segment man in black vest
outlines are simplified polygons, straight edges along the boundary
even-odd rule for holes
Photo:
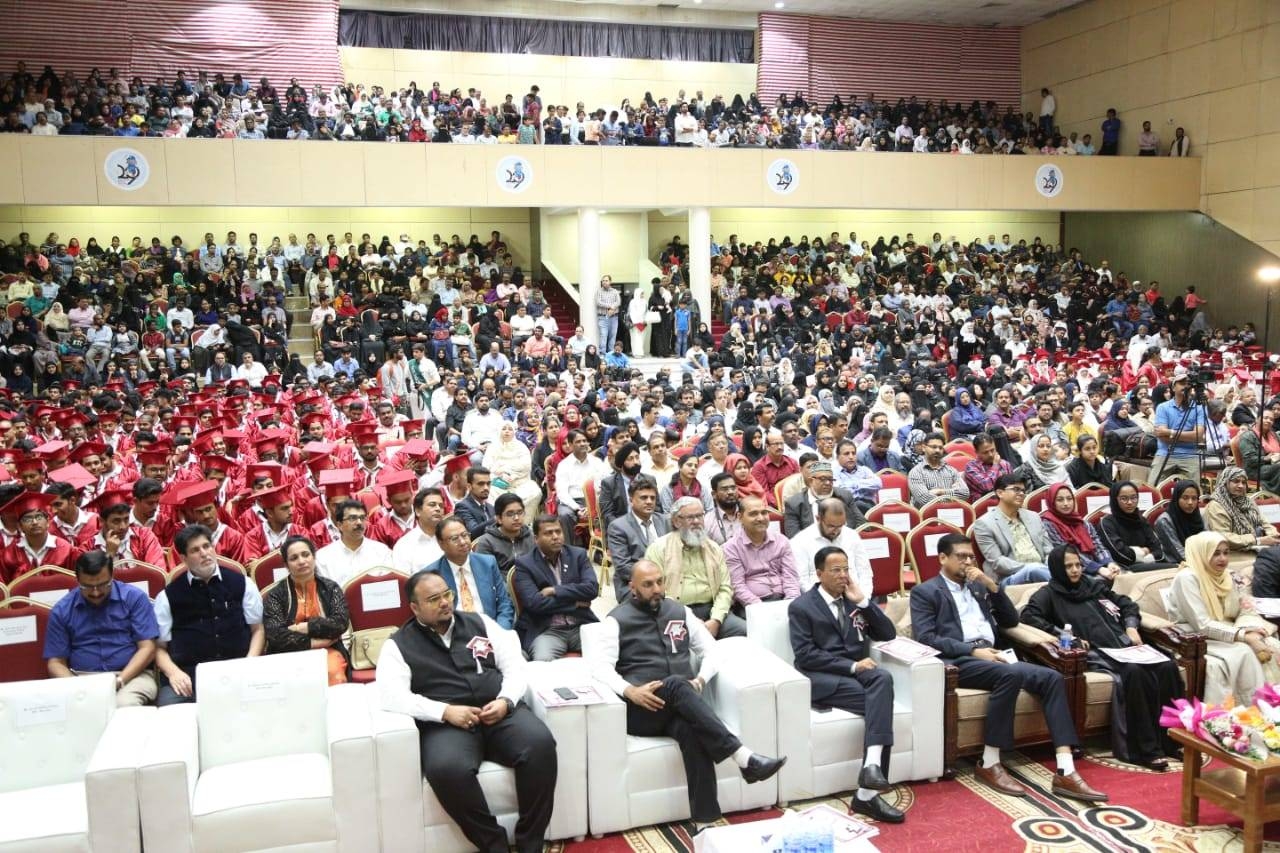
[[[258,590],[242,573],[219,568],[210,529],[197,523],[184,526],[174,538],[174,547],[183,560],[185,572],[178,574],[156,598],[154,603],[160,642],[155,659],[161,676],[157,699],[158,706],[196,701],[195,673],[197,665],[204,662],[258,656],[264,650],[263,603]]]
[[[518,851],[540,853],[553,807],[557,768],[556,743],[544,723],[520,703],[526,691],[523,656],[517,636],[484,615],[453,610],[454,595],[441,575],[421,570],[405,581],[405,590],[414,618],[405,623],[382,648],[376,676],[384,710],[413,716],[419,728],[422,771],[442,806],[468,839],[481,853],[507,853],[507,834],[493,816],[476,775],[482,761],[489,760],[514,769],[519,815],[514,837]]]
[[[894,737],[892,732],[894,694],[892,677],[869,657],[871,640],[886,641],[897,636],[893,623],[849,575],[849,558],[842,548],[830,546],[819,549],[814,559],[818,584],[791,602],[788,609],[791,642],[796,668],[811,680],[811,703],[816,707],[833,707],[863,716],[865,725],[865,756],[852,806],[854,811],[884,822],[902,823],[905,814],[884,801],[877,792],[891,789],[885,771]]]
[[[633,566],[630,584],[631,596],[605,618],[600,646],[591,663],[592,674],[627,701],[627,733],[638,736],[666,736],[677,740],[685,767],[692,819],[699,829],[720,819],[721,813],[717,798],[715,764],[732,756],[748,784],[766,780],[775,774],[787,760],[754,753],[727,729],[700,695],[703,688],[716,672],[716,643],[701,620],[684,605],[666,598],[661,567],[649,560],[640,560]],[[702,663],[696,677],[692,668],[691,653],[698,653]]]

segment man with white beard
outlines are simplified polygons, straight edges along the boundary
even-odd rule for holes
[[[646,549],[645,558],[661,566],[667,596],[683,604],[704,623],[711,635],[716,638],[746,636],[746,622],[729,611],[733,600],[733,591],[723,549],[706,535],[704,507],[700,499],[686,496],[674,502],[670,517],[672,532],[658,538]]]

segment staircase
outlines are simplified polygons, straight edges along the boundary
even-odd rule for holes
[[[291,333],[288,343],[288,353],[302,355],[304,363],[309,363],[310,358],[315,349],[315,345],[311,325],[311,314],[312,310],[308,297],[304,296],[286,296],[284,309],[289,312],[292,320]]]
[[[560,336],[566,339],[572,337],[580,319],[581,313],[578,302],[564,290],[554,276],[544,275],[539,284],[546,302],[551,309],[553,316],[557,323]]]

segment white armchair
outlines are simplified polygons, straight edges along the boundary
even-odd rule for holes
[[[788,762],[778,773],[779,801],[785,803],[855,789],[862,766],[865,728],[863,717],[836,709],[812,711],[809,680],[793,668],[794,656],[790,641],[787,601],[752,604],[746,608],[749,638],[768,651],[755,665],[776,681],[779,754],[788,755]],[[908,664],[879,653],[873,646],[872,659],[893,677],[895,704],[893,727],[894,739],[887,774],[891,782],[938,779],[944,771],[944,712],[945,666],[935,657]]]
[[[372,718],[377,761],[378,820],[384,851],[399,853],[463,853],[474,849],[440,804],[421,771],[419,731],[411,716],[383,711],[376,683],[365,687],[365,700]],[[591,683],[578,659],[527,664],[528,689],[524,701],[547,726],[555,739],[558,769],[554,807],[546,839],[584,839],[587,830],[586,705],[548,707],[538,695],[560,687],[573,687]],[[511,769],[487,760],[480,767],[478,778],[490,809],[514,844],[514,830],[519,816],[514,773]]]
[[[605,699],[604,703],[587,707],[587,763],[589,824],[593,836],[690,818],[690,811],[684,767],[676,742],[670,738],[627,735],[626,703],[606,686],[596,682],[595,688]],[[778,751],[776,702],[773,679],[757,670],[756,662],[763,652],[745,637],[717,641],[717,652],[722,656],[720,669],[703,694],[725,725],[751,750],[771,756],[786,754]],[[727,759],[716,766],[718,803],[725,814],[773,805],[777,797],[776,776],[759,783],[746,784],[733,760]],[[581,630],[584,660],[591,660],[601,625],[583,625]]]
[[[379,848],[376,814],[374,756],[370,722],[361,685],[328,686],[325,651],[315,650],[201,664],[198,668],[199,703],[160,708],[139,776],[143,842],[148,853],[268,850],[349,851],[361,853]]]
[[[78,851],[91,849],[98,853],[127,853],[140,850],[139,819],[136,768],[156,715],[155,708],[116,708],[115,682],[112,673],[72,678],[61,678],[0,684],[0,851]]]

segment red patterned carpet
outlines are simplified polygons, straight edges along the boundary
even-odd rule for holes
[[[1052,752],[1048,748],[1006,755],[1006,765],[1015,776],[1034,791],[1031,797],[1009,799],[974,781],[971,762],[963,762],[955,779],[897,787],[888,796],[891,802],[908,813],[904,825],[882,825],[873,843],[882,851],[957,853],[961,851],[1049,853],[1064,851],[1094,851],[1101,853],[1228,853],[1242,849],[1239,819],[1209,804],[1201,804],[1201,826],[1186,828],[1180,825],[1181,764],[1172,763],[1169,773],[1153,773],[1114,761],[1104,744],[1094,743],[1077,766],[1090,784],[1110,794],[1110,801],[1099,808],[1049,795],[1053,771]],[[674,824],[662,827],[650,827],[553,848],[566,853],[680,853],[693,850],[689,824]],[[776,808],[729,815],[725,822],[736,823],[768,819],[781,814]],[[1280,823],[1269,826],[1265,850],[1280,850]]]

